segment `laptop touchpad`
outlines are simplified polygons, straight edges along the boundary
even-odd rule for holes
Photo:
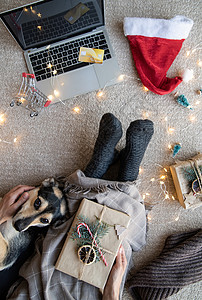
[[[54,98],[52,102],[53,104],[61,100],[57,99],[59,98],[63,100],[89,92],[99,89],[99,84],[97,78],[97,76],[93,67],[94,66],[87,66],[71,72],[61,75],[52,78],[52,80],[45,80],[38,83],[37,86],[45,95],[53,95]],[[54,92],[54,90],[58,92],[55,93],[57,97],[55,97]]]

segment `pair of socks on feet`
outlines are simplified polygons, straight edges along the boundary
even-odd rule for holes
[[[111,164],[119,157],[120,161],[119,173],[117,180],[120,181],[133,181],[137,179],[139,172],[139,168],[145,152],[154,131],[153,122],[149,120],[138,120],[131,122],[129,127],[126,133],[126,144],[124,150],[123,148],[119,154],[115,148],[123,133],[121,123],[114,115],[110,113],[105,113],[100,121],[99,132],[95,145],[92,157],[85,170],[84,173],[87,177],[98,178],[102,178]]]

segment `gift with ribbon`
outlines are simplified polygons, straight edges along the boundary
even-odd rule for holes
[[[56,263],[56,269],[67,274],[93,285],[103,290],[117,254],[119,248],[123,240],[127,233],[127,229],[130,222],[130,216],[120,211],[114,210],[108,207],[86,199],[83,199],[78,210],[61,252]]]
[[[178,161],[174,166],[173,164],[170,168],[174,183],[179,201],[182,206],[187,209],[190,208],[196,208],[202,205],[202,154],[199,154],[194,157],[185,161]]]

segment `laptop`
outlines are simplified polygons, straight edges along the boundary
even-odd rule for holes
[[[104,0],[85,0],[81,2],[78,0],[46,0],[44,1],[38,1],[31,4],[1,13],[0,17],[4,24],[23,50],[29,73],[33,73],[36,78],[36,87],[43,93],[51,99],[53,103],[61,101],[102,88],[117,83],[120,72],[118,64],[105,27],[104,12]],[[102,64],[94,63],[82,62],[78,60],[79,57],[80,47],[99,49],[104,49],[104,58]]]

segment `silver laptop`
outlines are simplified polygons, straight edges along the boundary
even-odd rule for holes
[[[36,78],[36,87],[47,96],[52,95],[52,99],[53,103],[92,91],[101,89],[109,85],[117,83],[120,72],[105,26],[104,13],[104,0],[86,0],[81,2],[78,0],[46,0],[32,3],[0,14],[1,19],[11,34],[16,40],[23,50],[29,73],[34,73]],[[100,49],[104,49],[104,59],[102,64],[81,62],[78,59],[81,47]]]

